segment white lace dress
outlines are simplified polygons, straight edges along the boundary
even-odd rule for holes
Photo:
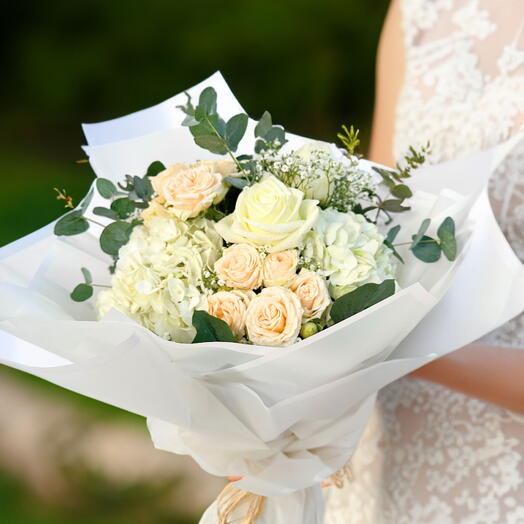
[[[329,488],[327,524],[524,524],[524,416],[514,413],[423,380],[404,378],[384,389],[379,395],[375,413],[352,460],[355,481],[341,489]],[[524,121],[524,0],[401,0],[406,50],[406,77],[397,108],[395,155],[400,159],[408,146],[431,142],[433,162],[444,161],[471,151],[494,146],[522,129]],[[509,154],[492,181],[491,199],[501,226],[518,255],[524,260],[524,147],[522,143]],[[524,314],[487,337],[489,344],[524,350]]]

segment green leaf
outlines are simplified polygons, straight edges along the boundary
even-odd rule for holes
[[[271,130],[272,126],[272,119],[271,114],[267,111],[265,111],[256,126],[254,132],[256,137],[265,138],[266,134]]]
[[[113,182],[107,179],[103,178],[98,178],[96,181],[96,186],[99,193],[103,198],[109,199],[115,195],[116,195],[118,191],[116,187]]]
[[[280,145],[284,145],[287,141],[285,138],[285,131],[282,127],[278,126],[274,126],[266,133],[265,140],[268,142],[272,143],[278,140],[280,144]]]
[[[73,236],[84,232],[89,229],[89,223],[82,215],[81,211],[74,211],[65,215],[57,221],[54,227],[54,234],[58,236]]]
[[[333,304],[331,310],[331,317],[334,322],[338,323],[366,309],[391,296],[395,293],[395,282],[392,278],[379,284],[369,283],[362,286],[351,292],[344,295],[336,300]]]
[[[218,134],[221,138],[225,138],[226,128],[226,124],[224,120],[215,114],[216,115],[204,116],[202,121],[197,125],[190,127],[189,129],[191,133],[194,137],[199,136],[208,135],[212,135],[216,136],[218,132]]]
[[[412,247],[419,243],[427,231],[431,223],[431,219],[427,218],[421,224],[417,233],[417,234],[412,237],[412,242],[411,247]]]
[[[402,263],[404,263],[404,259],[402,257],[398,252],[394,244],[387,239],[385,239],[383,243],[390,249],[395,257]]]
[[[141,199],[145,202],[148,202],[152,197],[154,193],[153,187],[147,175],[143,178],[136,176],[133,178],[134,189],[136,196]]]
[[[194,137],[194,141],[198,146],[211,152],[217,154],[226,154],[227,150],[222,139],[215,135],[204,135]]]
[[[385,200],[380,206],[383,210],[391,212],[404,212],[410,210],[411,208],[402,205],[402,200],[396,200],[392,199],[390,200]]]
[[[217,106],[217,93],[213,87],[206,87],[201,93],[199,99],[197,110],[203,111],[206,114],[215,114]]]
[[[104,217],[109,218],[113,220],[117,220],[118,219],[118,215],[117,214],[114,210],[107,208],[96,206],[93,210],[93,214]]]
[[[77,302],[82,302],[89,299],[93,294],[93,287],[85,283],[81,283],[76,286],[70,295],[71,299]]]
[[[228,183],[232,186],[238,189],[242,189],[247,186],[249,185],[249,183],[247,179],[238,177],[225,177],[223,180]]]
[[[413,194],[411,190],[407,185],[403,184],[399,184],[394,186],[391,190],[392,195],[398,198],[403,199],[409,198],[413,196]]]
[[[431,238],[427,236],[423,236],[419,242],[415,245],[411,247],[411,249],[415,257],[424,262],[429,263],[433,263],[438,261],[441,256],[442,250],[438,242]]]
[[[246,131],[248,122],[248,115],[240,113],[234,116],[227,122],[226,127],[226,140],[228,144],[230,149],[234,152],[237,148],[239,143],[243,137]]]
[[[371,168],[380,175],[384,183],[390,190],[395,186],[395,182],[393,178],[391,177],[394,177],[394,172],[375,166]]]
[[[211,315],[204,311],[197,310],[193,312],[192,323],[196,329],[197,333],[192,343],[211,342],[217,341],[228,342],[237,342],[228,324],[222,320]]]
[[[90,272],[87,268],[83,267],[81,269],[86,284],[92,284],[92,276]]]
[[[166,169],[165,165],[161,162],[160,161],[156,161],[151,163],[148,167],[146,174],[147,177],[155,176]]]
[[[388,231],[386,238],[389,242],[394,242],[394,241],[396,238],[401,229],[401,227],[402,226],[398,225],[396,226],[395,226]]]
[[[448,260],[452,261],[456,260],[457,254],[458,253],[457,242],[455,235],[455,222],[451,217],[447,217],[442,223],[439,227],[437,233],[440,240],[440,245],[444,254]]]
[[[107,226],[102,232],[99,239],[101,248],[104,252],[115,257],[118,256],[119,249],[128,242],[133,226],[133,225],[127,222],[117,221]]]
[[[122,197],[115,200],[111,203],[111,208],[118,216],[118,218],[124,219],[129,217],[131,213],[135,210],[135,205],[133,201],[126,197]]]
[[[193,126],[198,124],[200,122],[193,116],[195,115],[187,114],[183,121],[182,121],[181,125],[185,127]]]

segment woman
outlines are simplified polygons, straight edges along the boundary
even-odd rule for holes
[[[524,524],[524,314],[482,340],[436,361],[384,389],[379,395],[376,411],[352,460],[353,481],[343,489],[329,488],[326,524],[489,524]],[[384,26],[379,48],[377,95],[370,158],[390,166],[403,156],[409,145],[431,144],[430,162],[440,162],[480,149],[491,148],[524,128],[524,1],[513,0],[394,0]],[[517,254],[524,259],[524,139],[506,158],[492,179],[491,200],[500,224]]]

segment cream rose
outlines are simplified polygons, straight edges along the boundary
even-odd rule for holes
[[[287,286],[294,277],[295,279],[298,262],[298,255],[296,250],[288,250],[271,253],[263,260],[263,282],[266,287],[275,286]]]
[[[217,223],[216,229],[225,240],[232,243],[242,242],[267,248],[268,252],[275,252],[298,247],[305,235],[312,227],[318,217],[319,209],[317,205],[317,201],[304,199],[304,193],[300,190],[288,187],[273,175],[265,175],[260,182],[244,189],[239,196],[236,203],[235,211]]]
[[[203,309],[208,313],[222,320],[228,324],[236,338],[239,339],[245,335],[245,324],[247,308],[251,299],[256,295],[252,292],[247,292],[236,290],[231,291],[220,291],[212,295],[207,296],[204,300]]]
[[[331,302],[328,288],[325,279],[316,273],[303,268],[300,272],[290,284],[290,290],[296,294],[300,301],[303,311],[303,323],[310,320],[320,318]]]
[[[262,289],[261,293],[255,296],[248,306],[246,317],[246,328],[249,340],[255,344],[259,345],[277,347],[292,345],[296,340],[300,331],[303,311],[298,297],[287,288],[275,286]]]
[[[184,220],[196,216],[224,196],[224,186],[221,174],[211,165],[196,165],[192,167],[180,163],[176,163],[152,178],[152,184],[157,196],[156,201],[166,207],[176,216]]]
[[[228,176],[233,177],[238,175],[236,163],[231,160],[204,160],[196,163],[195,166],[206,166],[211,168],[214,172],[218,172],[224,177]]]
[[[259,288],[262,283],[262,260],[258,251],[252,246],[248,244],[235,244],[224,250],[222,257],[216,262],[214,268],[219,278],[225,282],[227,286],[238,289],[245,290],[251,290]]]

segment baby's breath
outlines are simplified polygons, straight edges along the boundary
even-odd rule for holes
[[[358,168],[358,164],[346,160],[342,161],[333,158],[331,152],[319,149],[312,151],[308,159],[293,153],[282,154],[274,150],[263,151],[256,160],[257,180],[267,173],[273,174],[288,186],[303,190],[308,197],[308,192],[315,192],[310,189],[323,181],[326,186],[325,196],[320,203],[322,208],[332,207],[342,212],[351,211],[357,203],[371,192],[375,192],[376,187],[370,174]]]

